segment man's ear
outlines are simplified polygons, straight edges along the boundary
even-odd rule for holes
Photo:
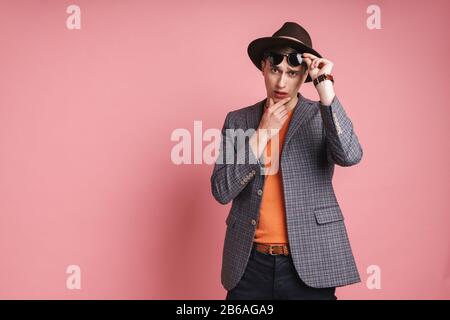
[[[261,60],[261,70],[262,74],[264,74],[265,60]]]

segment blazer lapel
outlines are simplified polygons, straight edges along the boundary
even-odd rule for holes
[[[299,100],[295,108],[286,134],[285,139],[283,146],[284,151],[286,146],[292,137],[295,133],[301,126],[303,124],[311,117],[314,113],[315,108],[307,102],[307,100],[298,92],[298,98]]]
[[[249,129],[251,128],[256,130],[261,120],[264,110],[266,99],[263,100],[255,104],[247,114],[246,117],[248,130]]]

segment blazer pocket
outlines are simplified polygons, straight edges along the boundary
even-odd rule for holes
[[[232,227],[234,224],[236,220],[236,218],[233,214],[229,214],[226,220],[226,225],[230,227]]]
[[[318,224],[324,224],[339,221],[344,220],[341,210],[339,206],[333,206],[331,207],[315,209],[314,212],[316,220]]]

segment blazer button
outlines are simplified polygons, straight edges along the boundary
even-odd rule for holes
[[[253,218],[251,222],[254,227],[256,224],[256,220],[255,221]]]
[[[264,192],[260,189],[258,189],[257,193],[260,197],[263,193]]]

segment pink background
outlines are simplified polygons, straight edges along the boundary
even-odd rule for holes
[[[119,299],[224,299],[226,293],[219,282],[226,215],[231,205],[221,206],[210,194],[211,164],[174,165],[171,160],[171,133],[178,128],[187,128],[193,136],[193,120],[202,120],[203,129],[221,128],[226,112],[263,100],[265,92],[263,77],[247,58],[247,43],[258,37],[269,36],[286,21],[297,21],[310,31],[314,47],[326,58],[334,62],[335,90],[352,120],[365,152],[361,164],[350,168],[336,167],[334,186],[346,219],[352,245],[363,282],[336,290],[339,299],[413,299],[450,298],[450,217],[449,124],[449,1],[157,1],[0,1],[0,298]],[[81,290],[66,289],[66,267],[73,264],[81,266]],[[81,30],[66,29],[67,8],[71,3],[81,6]],[[366,8],[372,4],[380,5],[382,30],[368,30]],[[373,264],[381,267],[381,290],[368,290],[366,268]],[[307,97],[318,101],[318,95],[310,82],[299,90]]]

